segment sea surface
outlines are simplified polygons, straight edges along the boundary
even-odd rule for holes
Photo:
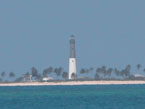
[[[145,109],[145,85],[85,85],[83,86],[38,86],[18,87],[0,87],[0,109]]]

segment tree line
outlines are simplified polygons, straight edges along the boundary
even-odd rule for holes
[[[119,70],[116,68],[108,68],[105,66],[100,67],[96,68],[96,69],[92,67],[88,68],[82,68],[79,73],[82,75],[84,74],[88,75],[86,76],[89,80],[89,75],[91,75],[95,73],[94,78],[92,79],[99,80],[103,79],[107,79],[111,78],[112,75],[115,75],[115,77],[122,77],[120,78],[124,79],[132,77],[133,74],[131,72],[131,67],[132,69],[131,65],[127,65],[124,69],[120,70]],[[49,67],[45,69],[44,69],[42,73],[38,73],[40,72],[36,69],[38,68],[32,67],[31,70],[31,72],[24,73],[24,75],[33,75],[31,76],[35,79],[33,80],[39,81],[43,81],[41,80],[45,77],[49,77],[49,74],[54,74],[58,77],[62,77],[64,81],[68,79],[68,72],[64,71],[65,70],[61,67],[57,68]],[[14,78],[16,76],[14,72],[11,72],[8,74],[9,78]],[[2,72],[1,74],[1,78],[0,81],[4,81],[4,77],[6,76],[6,72]],[[137,72],[138,73],[142,66],[141,64],[137,64],[136,66]],[[23,76],[16,78],[15,82],[18,82],[23,80]],[[78,76],[73,73],[72,76],[75,79],[79,78]],[[143,72],[145,72],[145,68],[144,67]]]
[[[124,69],[120,70],[119,70],[116,68],[107,68],[106,66],[98,67],[95,71],[95,75],[94,79],[98,80],[105,79],[109,79],[114,73],[115,77],[120,77],[123,79],[121,80],[126,79],[131,79],[133,77],[133,73],[131,71],[131,67],[132,69],[131,65],[127,65]],[[93,68],[88,68],[90,69],[81,69],[80,73],[83,74],[92,72]],[[142,65],[141,64],[137,64],[136,67],[137,71],[135,73],[139,74],[139,70],[141,69]],[[145,68],[141,71],[145,73]]]

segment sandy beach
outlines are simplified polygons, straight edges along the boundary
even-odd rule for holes
[[[121,85],[125,84],[123,85],[132,84],[145,84],[145,81],[67,81],[65,82],[36,82],[22,83],[1,83],[0,86],[52,86],[55,85],[53,86],[58,85]]]

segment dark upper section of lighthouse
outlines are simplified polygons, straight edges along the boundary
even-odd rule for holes
[[[75,36],[73,35],[71,36],[70,37],[70,58],[76,58],[75,53]]]

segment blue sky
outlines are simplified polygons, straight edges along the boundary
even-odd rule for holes
[[[51,66],[56,67],[62,66],[68,72],[69,45],[69,36],[72,34],[76,36],[76,46],[78,72],[82,68],[87,68],[92,67],[96,68],[105,65],[109,67],[116,67],[120,69],[124,68],[127,64],[131,64],[134,68],[139,62],[145,69],[145,5],[144,7],[145,1],[143,0],[77,0],[27,0],[23,1],[17,0],[1,0],[0,3],[0,72],[4,71],[8,72],[12,71],[19,75],[31,70],[31,66],[35,66],[41,73],[44,68]]]

